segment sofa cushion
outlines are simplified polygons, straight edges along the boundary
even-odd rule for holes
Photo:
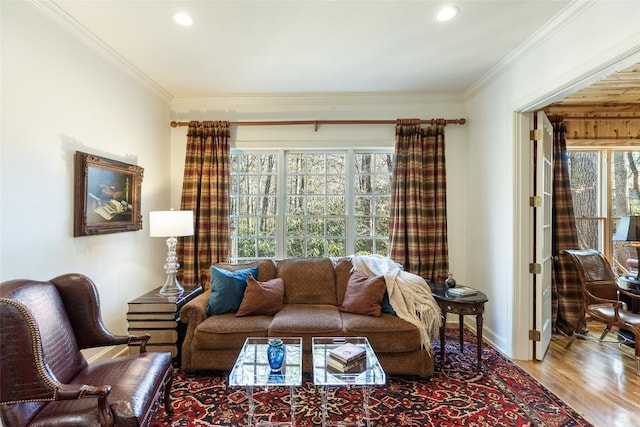
[[[284,281],[280,278],[275,278],[264,282],[260,282],[254,279],[250,274],[246,281],[247,285],[244,296],[236,315],[238,317],[250,315],[273,315],[281,309],[283,305],[284,289]]]
[[[358,315],[350,313],[342,312],[341,315],[346,336],[363,336],[367,337],[374,350],[381,353],[388,352],[405,352],[419,350],[421,347],[421,340],[420,333],[417,327],[399,317],[387,314],[383,314],[379,317]]]
[[[193,341],[193,348],[199,350],[214,350],[241,349],[247,337],[267,337],[269,326],[273,318],[272,316],[254,316],[236,317],[234,312],[220,315],[210,316],[198,325],[195,331]]]
[[[386,290],[386,283],[383,276],[368,276],[360,272],[354,271],[349,278],[342,305],[338,308],[342,311],[365,315],[380,316],[381,312],[381,302]]]
[[[206,312],[209,316],[237,311],[242,301],[246,287],[246,280],[249,275],[258,276],[258,267],[238,270],[234,272],[211,266],[211,290]]]
[[[349,278],[351,275],[352,271],[354,271],[352,262],[350,257],[341,257],[343,258],[338,258],[335,262],[336,279],[337,301],[337,305],[341,305],[343,301],[344,296]]]
[[[277,266],[277,276],[284,280],[285,288],[285,304],[322,304],[337,305],[336,294],[336,287],[335,270],[332,260],[328,258],[313,258],[291,258],[278,261]]]
[[[315,336],[330,335],[342,332],[342,320],[337,307],[332,305],[300,304],[285,304],[281,310],[274,316],[269,329],[269,336],[299,336],[305,334],[315,334]]]

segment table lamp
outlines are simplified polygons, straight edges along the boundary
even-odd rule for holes
[[[177,280],[176,275],[179,265],[177,261],[176,252],[177,237],[193,235],[193,211],[171,211],[151,211],[149,217],[151,237],[167,237],[166,243],[168,248],[167,258],[164,267],[167,276],[164,284],[158,293],[163,296],[179,296],[184,290]]]
[[[640,241],[640,216],[623,216],[620,220],[615,234],[613,238],[614,241],[636,242]],[[629,274],[626,276],[639,281],[640,278],[638,272],[638,266],[640,255],[640,245],[636,244],[623,245],[628,249],[629,256],[627,260],[627,263]]]

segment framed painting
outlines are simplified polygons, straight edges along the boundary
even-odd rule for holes
[[[98,156],[77,151],[75,155],[75,186],[74,209],[74,237],[130,231],[142,230],[142,218],[140,206],[141,185],[143,174],[143,168],[138,166]]]

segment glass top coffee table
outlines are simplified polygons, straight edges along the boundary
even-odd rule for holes
[[[268,360],[267,351],[270,340],[277,339],[270,337],[261,337],[259,338],[247,338],[242,348],[234,366],[229,376],[229,386],[244,387],[248,397],[249,409],[249,426],[263,426],[286,425],[295,426],[295,387],[302,385],[302,338],[277,338],[282,341],[285,351],[284,362],[278,372],[272,371]],[[274,386],[281,387],[289,387],[291,415],[291,422],[281,422],[263,421],[254,423],[255,410],[254,391],[256,387],[267,389]]]
[[[322,387],[322,426],[370,425],[368,405],[372,387],[386,384],[386,375],[366,337],[314,337],[312,341],[313,363],[313,373],[314,385]],[[327,421],[327,410],[329,387],[346,387],[353,386],[361,388],[363,393],[362,406],[362,418],[354,421],[341,421],[331,422]],[[345,373],[339,372],[327,366],[330,351],[341,346],[346,343],[351,343],[363,349],[366,354],[366,364],[356,372]]]

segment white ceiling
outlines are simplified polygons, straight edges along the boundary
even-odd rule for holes
[[[431,94],[462,94],[487,75],[506,65],[507,61],[523,44],[544,36],[540,29],[569,4],[570,0],[453,0],[461,10],[456,20],[444,23],[435,21],[434,16],[444,1],[426,0],[407,1],[401,0],[248,1],[244,0],[159,1],[43,0],[31,0],[36,7],[43,8],[79,36],[152,82],[174,98],[204,98],[228,95],[315,94],[371,93],[376,94],[426,93]],[[195,21],[192,27],[179,27],[171,20],[175,11],[188,11]]]

